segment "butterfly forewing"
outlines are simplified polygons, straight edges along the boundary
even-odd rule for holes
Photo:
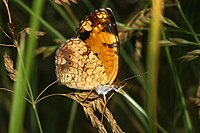
[[[85,18],[81,23],[78,29],[78,32],[77,37],[78,37],[86,43],[90,49],[91,49],[101,62],[103,66],[105,69],[106,74],[108,75],[108,79],[107,84],[112,84],[116,77],[118,72],[119,60],[119,42],[117,29],[116,24],[113,13],[112,12],[110,8],[106,8],[104,9],[100,9],[93,12],[87,16]]]

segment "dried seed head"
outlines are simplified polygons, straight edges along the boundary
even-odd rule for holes
[[[99,95],[94,92],[92,92],[88,97],[88,92],[73,92],[69,94],[66,94],[66,96],[74,100],[80,104],[83,108],[84,111],[86,115],[90,120],[93,126],[97,128],[99,133],[107,133],[107,132],[103,124],[96,115],[95,112],[96,111],[97,111],[102,114],[103,112],[104,114],[104,116],[110,124],[112,132],[117,133],[121,133],[123,132],[120,127],[117,123],[112,114],[106,106],[102,99],[99,96]],[[105,107],[105,111],[104,113],[104,109]],[[87,97],[87,99],[84,98]]]
[[[16,80],[16,75],[17,71],[12,67],[14,67],[14,63],[13,62],[7,53],[5,51],[4,57],[3,55],[4,59],[4,63],[6,70],[10,73],[8,74],[10,78],[11,79],[14,81]]]

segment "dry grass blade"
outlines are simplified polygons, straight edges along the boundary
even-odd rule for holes
[[[7,53],[5,51],[4,57],[3,55],[4,59],[4,63],[6,70],[10,73],[8,74],[10,78],[11,79],[14,81],[16,80],[16,75],[17,71],[12,67],[14,67],[14,63],[13,62]]]
[[[65,3],[69,5],[70,5],[70,2],[77,4],[77,0],[53,0],[54,2],[60,5],[65,4]]]
[[[94,112],[97,110],[98,111],[102,114],[103,113],[104,113],[104,117],[107,119],[110,124],[113,133],[119,133],[123,132],[117,123],[112,114],[106,106],[105,112],[103,112],[104,110],[105,104],[101,98],[95,93],[93,92],[88,96],[88,92],[83,92],[81,93],[77,92],[73,92],[75,93],[66,94],[66,96],[74,100],[80,104],[82,106],[87,117],[89,117],[93,126],[97,128],[99,133],[107,133],[107,132],[103,124],[95,114]],[[87,96],[89,97],[85,100],[85,96],[86,98]],[[84,99],[84,102],[81,101],[83,101]]]

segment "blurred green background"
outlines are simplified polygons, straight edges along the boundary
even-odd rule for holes
[[[30,38],[26,36],[25,43],[25,54],[21,55],[25,62],[25,66],[29,68],[30,78],[29,80],[34,100],[43,89],[56,80],[55,69],[55,50],[64,40],[73,37],[76,33],[76,28],[85,15],[94,10],[104,7],[111,7],[118,23],[118,28],[121,40],[120,68],[117,80],[120,81],[131,76],[141,74],[147,72],[147,54],[148,36],[150,17],[146,14],[150,13],[145,10],[151,6],[151,2],[146,0],[104,0],[100,1],[84,0],[77,1],[77,3],[70,2],[70,4],[58,5],[52,1],[46,0],[42,2],[21,0],[9,0],[9,6],[12,18],[16,27],[15,31],[16,35],[25,28],[30,27],[36,21],[36,28],[46,33],[44,36],[40,37],[30,44],[34,46],[29,58],[25,55],[29,55],[27,46]],[[158,132],[173,132],[175,133],[200,132],[200,107],[190,100],[191,97],[200,103],[198,92],[200,85],[200,66],[199,51],[194,52],[193,50],[199,50],[200,46],[199,36],[200,28],[199,24],[200,20],[199,14],[200,10],[200,1],[196,0],[191,1],[185,0],[174,1],[166,0],[163,6],[164,10],[163,15],[165,21],[161,33],[161,34],[158,82],[157,95],[157,110]],[[25,105],[24,120],[22,116],[23,127],[22,132],[33,133],[41,132],[41,130],[46,133],[65,132],[70,133],[97,132],[97,129],[93,128],[89,120],[87,119],[81,106],[76,104],[69,98],[58,96],[54,96],[43,100],[36,105],[37,114],[31,104],[24,100]],[[120,94],[116,93],[113,98],[109,101],[108,106],[122,130],[128,133],[139,132],[149,132],[147,119],[141,116],[141,111],[138,115],[137,109],[131,105],[129,101]],[[14,83],[9,77],[4,65],[3,56],[6,51],[14,62],[15,68],[17,63],[17,55],[19,55],[15,47],[7,47],[0,45],[0,133],[6,133],[9,129],[9,123],[11,119],[13,93],[3,90],[3,88],[14,90]],[[147,110],[147,93],[144,82],[146,78],[146,74],[127,81],[127,86],[123,89],[145,110]],[[2,0],[0,2],[0,25],[3,30],[10,35],[8,25],[8,15]],[[49,88],[42,96],[57,93],[68,93],[75,90],[56,84]],[[14,44],[1,30],[0,35],[0,44]],[[110,133],[109,123],[105,123],[107,129]],[[31,63],[26,66],[26,57]],[[37,9],[37,4],[41,4],[41,9]],[[39,131],[38,123],[42,124]],[[36,113],[39,117],[39,123],[37,120]],[[22,81],[27,82],[25,76]],[[143,15],[140,11],[146,11]],[[192,55],[187,53],[193,51]],[[20,34],[18,37],[20,43]],[[127,36],[124,35],[129,32]],[[33,16],[38,13],[39,15]],[[21,120],[15,120],[16,122]],[[129,23],[133,24],[127,25]]]

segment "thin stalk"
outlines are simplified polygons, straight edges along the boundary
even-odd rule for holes
[[[150,29],[148,41],[149,42],[147,52],[147,72],[148,70],[147,79],[147,91],[148,99],[147,110],[149,118],[148,129],[149,133],[156,133],[157,131],[157,89],[158,73],[159,63],[160,46],[158,42],[160,38],[161,22],[162,11],[162,7],[163,1],[161,0],[152,0],[152,17],[150,27]]]
[[[79,23],[79,21],[73,11],[70,6],[66,5],[64,7],[65,10],[68,14],[72,20],[75,25],[78,25]]]
[[[183,117],[186,123],[185,126],[186,126],[186,130],[189,132],[192,132],[192,124],[189,114],[186,104],[186,102],[183,94],[182,87],[180,82],[180,78],[178,76],[175,65],[172,60],[171,55],[169,49],[170,48],[165,48],[165,50],[167,57],[168,63],[171,70],[172,79],[173,79],[175,86],[176,90],[178,90],[180,97],[180,102],[183,109],[184,114]],[[163,34],[163,38],[166,39],[164,32]]]
[[[25,109],[26,104],[25,103],[24,97],[26,97],[26,93],[27,83],[28,85],[28,94],[30,94],[30,96],[33,106],[34,112],[38,112],[37,111],[35,107],[34,100],[34,99],[31,88],[29,83],[28,78],[29,77],[31,72],[32,64],[31,64],[34,58],[32,55],[34,55],[33,52],[36,46],[36,39],[34,38],[35,34],[39,27],[39,22],[37,18],[35,16],[40,15],[42,11],[43,7],[44,1],[36,0],[34,1],[33,2],[33,7],[34,15],[31,16],[30,26],[32,29],[32,33],[30,38],[29,36],[26,46],[27,46],[26,50],[26,52],[24,47],[25,41],[25,37],[20,39],[21,43],[20,44],[20,48],[16,48],[18,49],[18,55],[17,68],[18,74],[17,72],[17,77],[15,85],[15,90],[13,102],[13,106],[12,110],[10,123],[9,126],[9,132],[11,133],[15,133],[22,132]],[[36,114],[36,118],[38,122],[40,132],[43,132],[41,126],[39,118],[37,114],[38,113],[34,113]],[[25,63],[23,62],[23,58],[21,57],[25,57]],[[20,2],[19,0],[17,1]],[[25,78],[26,80],[23,79]]]
[[[75,117],[76,116],[78,103],[75,101],[74,102],[73,100],[70,114],[69,123],[70,124],[68,124],[66,133],[72,133],[73,132],[73,128]]]
[[[72,30],[73,31],[75,32],[76,31],[76,27],[75,23],[71,20],[69,15],[68,14],[67,15],[65,11],[64,13],[64,10],[59,6],[52,1],[50,1],[50,2],[56,10],[62,17],[67,23],[68,26],[69,24],[69,26]]]
[[[171,54],[170,56],[169,48],[165,48],[165,51],[167,55],[167,57],[170,67],[172,74],[170,74],[174,77],[172,77],[175,85],[175,87],[178,91],[179,92],[181,105],[183,108],[183,117],[186,123],[185,125],[186,127],[186,131],[187,129],[188,133],[192,133],[192,124],[189,114],[186,103],[182,89],[181,83],[180,82],[180,78],[179,78],[174,64],[171,59]]]
[[[38,30],[40,26],[40,22],[37,16],[41,16],[43,7],[45,1],[38,0],[34,0],[33,3],[32,9],[34,13],[31,17],[30,22],[30,27],[32,28],[32,32],[28,38],[27,42],[27,46],[25,60],[25,69],[27,77],[30,77],[31,71],[33,67],[34,59],[34,49],[36,49],[37,43],[37,39],[36,41],[35,35]],[[40,132],[43,133],[42,127],[40,121],[35,104],[34,99],[32,92],[32,90],[28,87],[29,88],[29,92],[31,95],[32,104],[34,112],[36,116],[37,121]]]
[[[188,20],[184,14],[179,1],[177,0],[175,0],[177,4],[177,6],[179,10],[179,13],[180,11],[182,18],[183,16],[183,19],[191,32],[193,33],[194,37],[198,44],[199,42],[200,44],[200,41],[198,37],[197,37],[195,32],[193,28]]]
[[[24,114],[26,104],[26,100],[25,102],[24,97],[26,97],[26,93],[25,84],[23,77],[24,73],[22,62],[22,58],[19,57],[24,55],[25,43],[25,35],[24,37],[20,39],[20,48],[19,46],[20,52],[18,53],[16,67],[17,71],[16,82],[14,84],[14,88],[15,92],[13,96],[12,103],[13,103],[11,113],[9,124],[9,133],[19,133],[23,131],[23,126]]]

